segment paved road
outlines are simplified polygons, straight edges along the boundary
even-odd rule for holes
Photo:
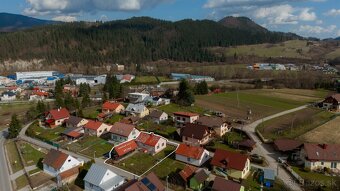
[[[1,167],[0,174],[0,190],[3,191],[9,191],[13,190],[12,187],[10,179],[9,170],[7,164],[7,160],[5,156],[4,148],[5,136],[7,133],[7,131],[3,130],[4,131],[0,131],[0,169]]]
[[[256,134],[255,129],[259,124],[265,121],[284,115],[297,111],[304,109],[308,107],[308,105],[305,105],[300,107],[272,115],[256,121],[250,124],[243,127],[242,130],[246,132],[253,140],[257,142],[257,146],[256,147],[253,151],[253,153],[255,153],[265,157],[269,164],[268,168],[270,168],[276,170],[278,174],[278,178],[282,180],[286,185],[288,187],[292,190],[297,191],[301,191],[301,187],[297,184],[293,177],[284,169],[278,164],[277,159],[279,156],[279,154],[273,150],[273,148],[269,145],[264,144]]]
[[[57,148],[51,145],[36,139],[34,139],[25,135],[25,133],[27,129],[33,122],[32,122],[23,127],[20,133],[19,134],[18,138],[19,138],[25,141],[36,145],[43,148],[48,149],[48,150],[53,148],[55,149]],[[90,161],[91,159],[81,155],[79,155],[75,153],[59,148],[59,150],[69,155],[71,155],[86,162]]]

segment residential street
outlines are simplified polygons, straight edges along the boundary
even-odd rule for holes
[[[285,184],[288,187],[292,190],[297,191],[301,191],[301,189],[294,179],[286,170],[281,167],[277,161],[278,156],[279,157],[278,153],[275,152],[272,147],[265,144],[264,144],[256,134],[255,129],[259,124],[263,122],[277,117],[297,111],[304,109],[308,107],[308,105],[305,105],[300,107],[272,115],[256,121],[250,124],[243,127],[242,130],[246,132],[257,144],[255,150],[254,148],[253,153],[258,154],[265,157],[269,164],[268,168],[274,169],[274,170],[278,171],[278,178],[282,180]]]
[[[7,160],[5,156],[4,148],[5,136],[7,132],[6,130],[2,130],[4,131],[0,131],[0,168],[1,166],[0,175],[0,190],[3,191],[10,191],[12,190],[12,186],[10,181],[9,170],[7,164]]]

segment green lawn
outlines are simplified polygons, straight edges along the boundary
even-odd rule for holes
[[[118,122],[123,118],[125,117],[122,115],[116,114],[114,115],[110,118],[105,121],[105,123],[114,124],[116,122]]]
[[[130,172],[140,175],[143,173],[155,164],[173,151],[174,151],[174,147],[169,146],[164,149],[164,150],[157,154],[153,156],[149,154],[138,152],[115,165]],[[152,170],[154,172],[162,177],[167,173],[170,171],[174,171],[178,166],[181,166],[177,164],[179,163],[175,163],[174,160],[169,158],[169,159],[162,162],[165,162],[162,166]],[[171,165],[169,164],[176,165],[172,167],[166,165]]]
[[[177,104],[171,103],[172,104],[165,105],[158,107],[158,109],[163,111],[169,114],[171,114],[175,112],[183,111],[186,112],[190,112],[202,114],[206,111],[204,108],[197,106],[181,106]]]
[[[247,136],[241,133],[233,131],[226,133],[222,138],[221,138],[213,140],[213,141],[206,146],[208,150],[222,149],[232,151],[241,151],[231,146],[233,142],[238,142],[243,140],[247,138]]]
[[[334,114],[320,109],[314,108],[308,108],[299,111],[282,116],[266,121],[260,124],[257,128],[264,138],[274,140],[278,138],[296,138],[317,127],[323,124],[332,119]]]
[[[29,171],[28,173],[30,176],[34,174],[42,171],[40,168],[36,168],[36,169]]]
[[[8,127],[9,122],[10,124],[11,117],[13,114],[17,114],[19,118],[20,119],[24,118],[27,111],[28,111],[33,104],[32,103],[16,104],[10,103],[12,104],[1,104],[0,107],[0,130],[4,129],[4,128]]]
[[[23,169],[23,165],[22,165],[21,161],[16,145],[14,141],[8,141],[6,144],[6,148],[9,161],[11,168],[13,173],[17,172]]]
[[[95,156],[97,158],[102,156],[107,153],[112,149],[113,145],[105,141],[103,141],[88,148],[80,152],[81,153],[85,155],[90,157],[94,157]]]
[[[270,90],[264,89],[259,90],[248,90],[236,91],[225,93],[210,95],[196,96],[196,105],[201,107],[223,112],[232,117],[245,119],[249,110],[253,111],[250,116],[252,120],[256,120],[282,111],[292,109],[305,104],[322,99],[322,97],[328,92],[326,91],[301,90],[289,89]]]
[[[26,176],[27,175],[23,175],[19,177],[15,180],[17,187],[16,191],[17,190],[21,190],[19,189],[23,188],[29,184],[28,180]]]
[[[90,107],[83,109],[83,112],[84,118],[92,119],[96,119],[99,113],[100,113],[101,107],[99,106],[93,106],[95,107]]]
[[[330,191],[335,190],[331,188],[332,186],[332,184],[336,184],[336,181],[340,181],[338,180],[334,177],[324,175],[324,174],[312,172],[307,172],[302,169],[302,168],[293,166],[292,169],[298,174],[306,181],[310,181],[316,185],[323,185],[326,187],[322,190],[325,191]]]
[[[167,138],[173,138],[175,133],[176,133],[177,128],[172,125],[168,124],[158,124],[151,122],[153,121],[144,120],[137,128],[140,130],[142,130],[150,132],[155,132],[155,133],[163,136]]]
[[[253,178],[253,176],[249,175],[242,183],[242,184],[245,188],[246,191],[259,191],[261,189],[261,185],[259,183],[256,179],[257,178]],[[280,180],[276,179],[276,182],[274,183],[274,187],[270,188],[263,188],[264,191],[288,191],[288,190]]]
[[[57,127],[52,129],[48,128],[43,128],[39,126],[38,122],[34,122],[28,129],[27,135],[32,136],[44,141],[46,140],[51,141],[53,141],[59,138],[61,133],[66,129],[62,127]]]
[[[27,143],[20,143],[19,145],[19,149],[22,154],[24,161],[25,166],[29,166],[34,165],[40,166],[38,164],[45,156],[46,155],[42,152],[38,150],[31,145]]]
[[[154,76],[136,76],[136,77],[133,81],[133,83],[138,84],[154,84],[158,83],[158,81],[156,77]]]

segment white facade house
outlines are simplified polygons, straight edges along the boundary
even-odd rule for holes
[[[173,115],[174,113],[174,118],[175,126],[180,128],[185,126],[186,123],[193,123],[199,119],[199,114],[187,112],[174,112]]]
[[[160,110],[154,110],[150,113],[149,117],[153,122],[159,124],[168,120],[168,114]]]
[[[1,101],[12,101],[16,100],[16,94],[12,92],[4,92],[3,94],[2,92]]]
[[[146,152],[152,155],[154,155],[165,149],[167,145],[167,141],[164,137],[151,133],[141,132],[135,141],[136,141],[137,145],[141,148]]]
[[[150,94],[140,93],[136,92],[134,93],[130,93],[128,94],[128,98],[131,104],[132,103],[142,103],[146,101],[147,101],[150,96]]]
[[[166,105],[170,104],[170,99],[163,98],[157,97],[148,97],[146,101],[146,105],[147,104],[154,106]]]
[[[202,147],[198,146],[191,146],[184,144],[180,144],[176,151],[176,160],[182,161],[182,162],[196,166],[200,166],[202,165],[211,158],[208,151]]]
[[[119,142],[119,143],[132,140],[137,138],[138,137],[140,132],[135,128],[135,125],[122,123],[120,122],[116,122],[111,128],[110,130],[111,136],[112,141]]]
[[[103,166],[96,164],[92,164],[92,165],[89,170],[84,179],[84,183],[85,191],[113,191],[125,183],[125,179],[112,171]]]
[[[60,182],[72,176],[76,176],[79,172],[78,168],[83,165],[83,161],[79,161],[79,160],[70,155],[68,155],[58,150],[53,149],[52,148],[43,160],[43,170],[45,173],[57,178],[57,182]]]
[[[150,113],[148,108],[143,104],[132,104],[130,103],[125,110],[125,113],[128,115],[138,116],[138,117],[142,118],[146,116]]]

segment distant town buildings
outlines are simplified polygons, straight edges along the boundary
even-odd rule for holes
[[[216,80],[212,77],[208,76],[204,76],[194,75],[182,73],[171,73],[171,79],[176,80],[180,80],[185,79],[190,81],[199,82],[204,81],[209,82],[214,81]]]

